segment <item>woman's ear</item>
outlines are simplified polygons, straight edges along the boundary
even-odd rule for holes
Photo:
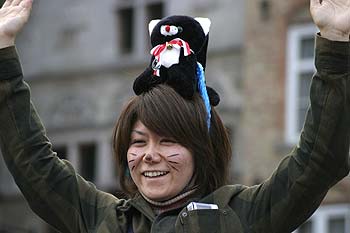
[[[207,36],[209,32],[210,28],[211,22],[209,18],[196,17],[195,20],[200,23],[201,27],[202,27],[203,31],[205,34]]]
[[[149,28],[149,34],[151,37],[152,32],[154,28],[157,24],[158,23],[162,20],[159,19],[155,19],[155,20],[150,21],[149,26],[148,30]]]

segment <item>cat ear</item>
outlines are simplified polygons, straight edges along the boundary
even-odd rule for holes
[[[211,22],[209,18],[196,17],[195,20],[200,23],[205,34],[206,35],[208,35],[210,28]]]
[[[149,28],[149,34],[151,37],[151,34],[154,28],[157,24],[157,23],[161,21],[160,19],[157,19],[150,21],[149,26],[148,30]]]

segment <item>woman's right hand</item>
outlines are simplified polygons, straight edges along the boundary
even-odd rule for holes
[[[16,36],[21,30],[25,24],[28,20],[31,11],[32,5],[33,0],[6,0],[0,10],[0,48],[8,47],[14,45]]]
[[[344,41],[349,41],[350,37],[350,0],[310,0],[310,6],[311,14],[315,23],[320,30],[321,36],[331,40]]]

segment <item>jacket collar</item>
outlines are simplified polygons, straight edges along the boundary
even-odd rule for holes
[[[155,220],[156,216],[151,207],[148,203],[140,194],[136,194],[134,198],[133,198],[128,201],[131,206],[140,212],[148,218],[149,220],[153,222]]]

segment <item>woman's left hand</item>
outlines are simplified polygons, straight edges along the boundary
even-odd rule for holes
[[[322,36],[326,38],[331,40],[344,41],[350,41],[350,0],[310,0],[310,8],[311,14],[315,23],[318,27]]]
[[[2,7],[0,9],[0,48],[2,48],[14,45],[17,34],[22,30],[29,17],[31,11],[33,0],[6,0]]]

